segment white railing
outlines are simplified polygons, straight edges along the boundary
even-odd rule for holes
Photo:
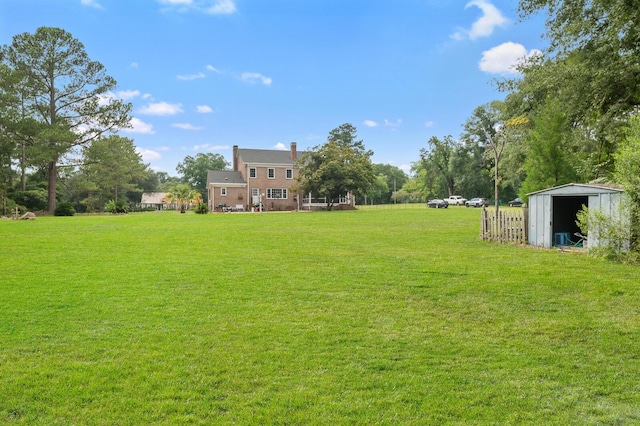
[[[304,207],[311,206],[327,206],[327,197],[322,197],[314,198],[304,197],[302,201]],[[342,205],[344,204],[351,205],[350,199],[347,195],[343,197],[340,197],[336,200],[334,200],[334,204]]]

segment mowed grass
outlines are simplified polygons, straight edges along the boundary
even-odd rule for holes
[[[0,221],[0,425],[246,424],[640,424],[640,276],[638,268],[571,253],[489,243],[478,240],[480,210],[459,208],[441,210],[421,208],[310,213],[182,215],[175,213],[132,214],[125,216],[46,217],[31,221]]]

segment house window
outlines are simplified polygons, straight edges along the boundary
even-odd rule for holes
[[[293,169],[286,169],[286,179],[293,179]]]
[[[287,199],[287,189],[273,188],[268,188],[267,191],[267,199]]]
[[[221,196],[226,196],[227,194],[227,189],[226,187],[222,187],[221,190]]]
[[[274,179],[275,177],[275,168],[268,168],[268,178],[270,179]]]
[[[249,170],[249,177],[252,178],[256,178],[257,176],[257,169],[254,167],[250,167]]]

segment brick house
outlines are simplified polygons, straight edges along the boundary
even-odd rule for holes
[[[258,208],[261,202],[263,211],[279,211],[301,209],[301,195],[291,189],[296,183],[297,171],[295,167],[298,157],[296,142],[291,142],[290,151],[278,150],[240,149],[236,144],[233,148],[233,169],[229,171],[209,171],[207,178],[208,204],[211,211],[231,210],[238,211],[242,210],[247,211],[253,208]]]

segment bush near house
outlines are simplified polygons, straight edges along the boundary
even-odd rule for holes
[[[72,203],[66,202],[62,202],[64,203],[58,203],[54,211],[54,215],[57,216],[74,216],[76,212],[75,208],[73,207]]]

